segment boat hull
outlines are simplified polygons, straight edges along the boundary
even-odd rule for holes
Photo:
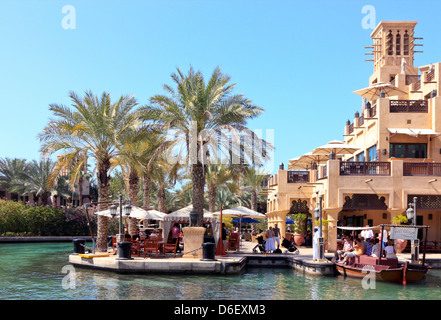
[[[357,278],[361,279],[368,275],[375,275],[376,280],[391,282],[403,283],[403,279],[404,267],[396,268],[392,268],[380,270],[376,270],[374,266],[368,266],[364,268],[336,264],[336,268],[338,272],[342,275],[346,277]],[[428,269],[422,268],[418,269],[407,269],[405,273],[406,274],[405,283],[414,282],[418,281],[423,279]]]

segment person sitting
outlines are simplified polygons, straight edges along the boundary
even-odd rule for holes
[[[374,238],[370,238],[370,239],[367,243],[365,249],[365,254],[369,256],[372,254],[372,249],[375,244],[375,240]]]
[[[343,258],[342,264],[347,264],[347,260],[350,258],[352,258],[358,256],[363,255],[364,251],[364,247],[362,242],[357,239],[354,242],[354,250],[343,254],[344,260]]]
[[[392,259],[396,259],[397,257],[395,253],[394,243],[393,240],[389,240],[387,243],[387,246],[385,248],[386,258]]]
[[[343,235],[344,241],[343,250],[340,250],[335,253],[335,257],[334,259],[338,261],[341,260],[342,256],[344,253],[353,251],[353,245],[352,240],[349,236],[345,235]]]
[[[377,238],[373,238],[373,241],[374,245],[372,247],[371,256],[374,257],[380,257],[381,245],[380,247],[379,239]]]

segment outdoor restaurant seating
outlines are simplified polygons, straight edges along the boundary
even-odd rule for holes
[[[144,243],[140,241],[133,241],[131,247],[131,255],[140,257],[141,251],[141,250],[144,245]]]
[[[177,241],[174,243],[165,243],[163,246],[163,252],[165,255],[168,251],[169,252],[173,253],[176,258],[177,246],[178,246],[178,242]]]
[[[144,244],[142,248],[141,247],[141,251],[143,254],[144,258],[146,258],[147,254],[150,253],[155,253],[157,259],[160,252],[160,243],[161,241],[150,239],[146,239],[145,241],[144,239]]]

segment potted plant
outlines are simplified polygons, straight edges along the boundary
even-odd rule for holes
[[[408,241],[404,239],[395,239],[395,243],[396,251],[397,253],[401,253],[407,246]],[[406,216],[401,214],[401,215],[394,216],[392,219],[392,224],[399,225],[406,225],[408,222],[408,220]]]
[[[292,215],[292,219],[295,223],[294,224],[294,241],[297,246],[299,246],[303,244],[304,238],[304,234],[306,223],[307,215],[303,213],[297,213]]]

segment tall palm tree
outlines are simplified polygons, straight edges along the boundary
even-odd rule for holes
[[[221,73],[220,68],[216,68],[207,83],[201,71],[195,72],[191,66],[186,75],[179,69],[171,76],[176,86],[176,90],[167,84],[163,86],[167,93],[166,95],[156,95],[150,99],[150,106],[142,108],[144,112],[144,119],[152,120],[167,130],[173,132],[174,136],[167,140],[163,147],[180,146],[187,163],[191,170],[191,175],[193,190],[193,210],[199,214],[199,222],[201,222],[204,207],[205,167],[210,155],[214,157],[219,154],[219,149],[230,150],[230,141],[224,136],[227,129],[237,139],[241,130],[246,130],[247,121],[261,114],[263,109],[252,104],[252,101],[239,94],[231,94],[235,84],[229,84],[230,80],[229,76]],[[224,138],[218,139],[219,135]]]
[[[72,102],[72,109],[61,104],[51,104],[49,109],[54,117],[39,135],[40,141],[42,142],[41,151],[46,155],[61,151],[70,154],[72,158],[80,154],[84,154],[95,161],[99,202],[108,201],[109,192],[109,171],[112,159],[118,155],[118,140],[141,124],[134,108],[138,104],[133,96],[121,96],[116,102],[112,102],[109,94],[105,92],[99,97],[88,91],[83,98],[79,96],[74,92],[70,92],[69,96]],[[97,251],[107,251],[107,217],[99,215],[98,220],[97,243]],[[109,204],[101,204],[100,210],[108,208]]]

